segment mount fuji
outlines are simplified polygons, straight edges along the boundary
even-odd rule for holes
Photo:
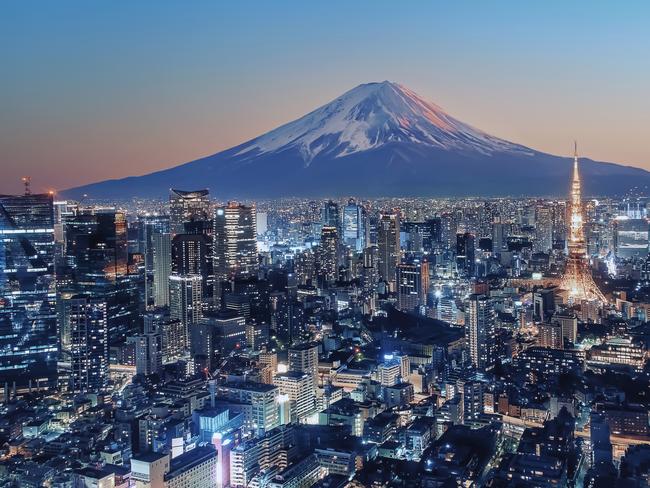
[[[233,148],[187,163],[150,174],[100,182],[64,191],[67,197],[78,197],[83,194],[96,198],[165,195],[170,187],[186,189],[209,188],[217,198],[300,196],[310,197],[354,195],[367,196],[546,196],[567,194],[573,159],[547,154],[492,136],[457,119],[402,85],[385,81],[359,85],[336,99],[298,119]],[[584,191],[593,195],[621,194],[632,188],[650,185],[650,173],[641,169],[580,158]]]

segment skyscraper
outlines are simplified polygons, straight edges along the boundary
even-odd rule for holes
[[[206,290],[211,284],[210,270],[212,269],[211,263],[213,256],[209,254],[209,237],[204,234],[177,234],[172,241],[171,257],[172,261],[172,272],[183,275],[188,274],[194,274],[201,275],[203,279],[203,289],[205,294]]]
[[[467,276],[473,276],[475,273],[475,238],[473,234],[467,233],[462,234],[457,234],[456,253],[457,264],[459,272]]]
[[[154,274],[153,239],[154,234],[162,234],[170,232],[170,218],[166,215],[146,215],[138,217],[139,233],[139,240],[138,251],[144,256],[145,268],[145,306],[151,306],[154,302],[154,294],[153,290]]]
[[[103,391],[107,386],[109,377],[108,372],[109,358],[107,308],[106,302],[101,298],[93,298],[87,295],[77,295],[65,301],[66,315],[69,321],[70,333],[70,353],[71,371],[69,385],[69,390],[73,393],[95,393]]]
[[[202,279],[200,275],[182,275],[172,274],[169,278],[170,304],[170,316],[172,320],[179,320],[183,327],[184,334],[183,343],[184,347],[189,347],[190,327],[198,322],[202,315]]]
[[[47,194],[31,194],[22,196],[0,195],[0,308],[0,383],[16,384],[18,388],[27,387],[31,384],[53,385],[56,379],[57,347],[57,320],[55,304],[54,243],[54,221],[52,196]]]
[[[258,266],[256,231],[256,211],[254,206],[245,206],[231,201],[227,206],[217,208],[215,212],[214,225],[214,262],[215,284],[215,299],[217,303],[221,303],[221,283],[234,278],[248,278],[257,276]]]
[[[210,220],[210,209],[209,192],[207,189],[192,191],[187,191],[175,189],[170,189],[169,203],[170,209],[170,217],[171,233],[174,235],[184,232],[184,223],[199,220]]]
[[[331,200],[329,200],[324,204],[322,212],[322,222],[323,226],[335,227],[340,232],[341,227],[339,207],[337,203]]]
[[[334,227],[328,226],[324,226],[321,231],[320,250],[319,260],[320,276],[325,283],[332,283],[338,279],[338,247],[339,243],[338,236],[338,230]]]
[[[401,263],[397,267],[397,278],[398,308],[404,311],[413,312],[418,307],[426,303],[426,296],[428,289],[429,275],[428,262]]]
[[[365,240],[365,213],[363,207],[357,204],[354,199],[350,199],[344,208],[343,215],[343,238],[344,244],[357,252],[362,252],[366,245]]]
[[[488,297],[484,295],[471,294],[467,303],[466,332],[472,366],[483,371],[489,369],[494,366],[495,340],[495,313]]]
[[[380,216],[378,224],[378,237],[379,271],[380,277],[388,283],[393,290],[395,289],[396,277],[396,267],[400,260],[400,226],[398,214],[386,214]]]
[[[313,383],[316,387],[318,383],[318,343],[305,343],[290,347],[288,351],[288,367],[289,371],[292,371],[310,374],[313,379]]]
[[[152,253],[154,262],[153,271],[154,278],[153,285],[154,306],[161,307],[169,305],[169,277],[172,271],[171,260],[171,235],[168,233],[153,233],[152,245],[153,249]]]

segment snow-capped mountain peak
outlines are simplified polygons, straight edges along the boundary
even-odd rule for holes
[[[294,121],[284,125],[244,144],[237,155],[241,157],[280,152],[291,149],[298,150],[306,166],[321,153],[336,158],[398,142],[420,144],[448,150],[473,151],[488,155],[498,152],[528,152],[526,148],[489,135],[452,117],[436,105],[425,100],[409,89],[396,83],[385,81],[359,85],[331,102]]]

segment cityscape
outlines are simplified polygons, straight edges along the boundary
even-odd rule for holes
[[[361,81],[308,102],[305,116],[282,114],[283,124],[206,156],[156,167],[136,166],[117,175],[97,172],[93,162],[58,161],[51,152],[60,180],[27,166],[4,164],[0,195],[0,488],[342,488],[445,487],[640,488],[650,486],[650,174],[642,165],[600,162],[609,156],[590,156],[569,133],[562,154],[499,138],[460,120],[398,81]],[[455,12],[439,12],[451,23]]]

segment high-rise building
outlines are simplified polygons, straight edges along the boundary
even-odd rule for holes
[[[199,220],[210,220],[210,209],[209,192],[207,189],[192,191],[187,191],[175,189],[170,189],[169,204],[171,233],[174,235],[184,232],[184,223]]]
[[[576,315],[569,313],[555,313],[552,318],[552,322],[559,324],[561,328],[562,335],[563,341],[566,340],[575,345],[577,338],[577,324],[578,320]]]
[[[237,278],[248,278],[257,276],[258,268],[258,261],[256,231],[256,211],[254,206],[241,205],[231,201],[227,206],[217,208],[215,212],[214,225],[214,250],[215,300],[221,304],[222,282]]]
[[[396,267],[400,260],[400,226],[398,214],[385,214],[380,217],[378,224],[378,242],[379,264],[379,271],[380,277],[390,285],[392,289],[395,289],[396,277]]]
[[[318,343],[305,343],[290,347],[288,351],[288,370],[303,373],[307,373],[311,375],[313,379],[313,383],[316,387],[318,384]]]
[[[507,250],[507,237],[511,234],[512,226],[510,223],[501,222],[500,220],[496,220],[492,226],[492,252],[496,254],[500,253],[505,250]]]
[[[335,202],[329,200],[324,204],[322,212],[322,225],[324,226],[333,227],[340,231],[341,227],[339,205]]]
[[[563,349],[564,345],[562,330],[562,326],[556,322],[550,323],[543,323],[538,326],[539,334],[538,342],[541,347],[546,347],[556,349]]]
[[[553,243],[553,211],[551,207],[540,205],[536,207],[535,228],[535,240],[533,245],[536,252],[541,252],[548,253],[552,249]]]
[[[211,278],[210,273],[212,268],[211,263],[213,257],[209,253],[210,246],[208,237],[204,234],[178,234],[172,239],[171,257],[171,261],[172,272],[182,275],[193,274],[202,276],[204,294],[211,284]]]
[[[102,392],[107,386],[109,377],[108,372],[109,359],[108,344],[107,305],[102,298],[92,298],[86,295],[77,295],[65,301],[66,313],[70,329],[70,354],[71,370],[69,384],[69,390],[74,393],[95,393]]]
[[[275,375],[273,379],[273,384],[279,388],[280,395],[284,395],[285,400],[289,402],[290,416],[292,422],[299,422],[304,420],[316,411],[316,398],[312,375],[306,372],[289,371]]]
[[[474,294],[469,297],[467,304],[466,325],[465,324],[467,338],[472,366],[483,371],[489,369],[494,366],[495,334],[495,313],[492,305],[488,297],[484,295]]]
[[[135,359],[136,373],[142,375],[149,375],[159,373],[162,369],[163,354],[162,345],[162,337],[160,332],[146,332],[127,338],[134,344],[135,352]]]
[[[615,219],[615,248],[617,257],[625,259],[644,259],[648,256],[649,242],[649,233],[650,227],[648,222],[645,218],[641,219],[631,219],[626,216]]]
[[[64,256],[57,269],[57,292],[60,300],[78,294],[83,294],[105,300],[107,308],[109,342],[120,341],[127,335],[134,332],[137,327],[143,299],[142,292],[147,288],[142,281],[144,277],[135,266],[130,267],[126,217],[124,213],[113,208],[81,208],[75,217],[66,219],[64,229],[65,241],[63,251]],[[64,316],[60,316],[62,339],[67,329]]]
[[[365,238],[366,234],[365,225],[365,213],[363,207],[356,203],[354,199],[350,199],[344,208],[343,215],[343,241],[346,246],[357,252],[362,252],[366,245]]]
[[[169,279],[172,270],[171,261],[171,235],[168,233],[156,233],[152,235],[153,277],[153,294],[155,307],[169,306]]]
[[[138,252],[144,256],[145,274],[145,306],[152,306],[154,303],[154,293],[153,289],[154,275],[154,251],[153,238],[154,234],[164,234],[170,232],[170,220],[168,215],[144,215],[138,217],[138,230],[139,234],[138,241]]]
[[[426,304],[426,296],[428,292],[429,278],[429,269],[427,261],[409,263],[402,263],[397,266],[397,281],[398,307],[400,310],[412,312],[419,306]]]
[[[325,283],[332,283],[338,279],[338,246],[339,242],[338,237],[338,230],[334,227],[328,226],[324,226],[321,231],[319,263],[320,272],[319,273]]]
[[[189,347],[190,327],[197,324],[202,315],[202,277],[199,275],[182,275],[172,274],[169,278],[170,304],[170,315],[171,319],[180,321],[183,327],[184,333],[183,343],[185,347]]]
[[[257,436],[262,436],[279,425],[279,412],[278,403],[279,389],[275,386],[263,383],[241,382],[228,382],[217,386],[217,395],[219,399],[223,399],[227,402],[233,402],[238,405],[247,404],[251,407],[244,410],[244,428]]]
[[[459,272],[460,272],[467,276],[473,276],[475,273],[475,236],[469,233],[465,233],[463,234],[457,234],[456,251],[456,259]]]
[[[53,386],[56,380],[58,346],[54,262],[55,247],[53,205],[52,196],[47,194],[31,194],[22,196],[0,195],[0,302],[0,384],[16,384],[18,389],[26,388],[30,385]]]

